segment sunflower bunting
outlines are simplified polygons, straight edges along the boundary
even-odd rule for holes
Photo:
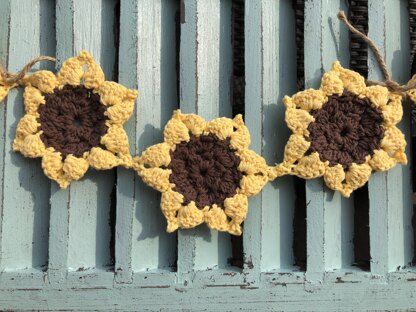
[[[167,220],[167,231],[172,232],[180,228],[192,228],[205,222],[210,228],[236,235],[241,235],[241,224],[246,218],[248,207],[248,197],[257,194],[269,180],[268,173],[268,167],[264,159],[249,149],[250,139],[249,133],[240,114],[233,119],[225,118],[218,118],[208,122],[195,114],[185,114],[177,110],[164,129],[164,142],[150,147],[135,161],[134,168],[147,184],[162,193],[161,204],[162,211]]]
[[[320,90],[310,89],[300,92],[291,97],[285,97],[284,102],[286,109],[286,122],[293,133],[289,139],[285,149],[283,162],[272,169],[275,177],[287,174],[295,175],[305,179],[311,179],[323,176],[327,186],[334,190],[340,191],[345,197],[349,197],[354,190],[364,185],[368,180],[373,170],[380,171],[387,171],[398,163],[403,164],[407,163],[405,151],[406,142],[403,134],[395,125],[401,120],[403,113],[400,95],[391,93],[385,86],[366,86],[364,78],[354,71],[342,68],[339,63],[335,62],[331,70],[323,75]]]
[[[13,150],[21,152],[24,156],[33,158],[42,157],[42,166],[46,175],[57,182],[61,188],[66,188],[71,182],[79,179],[83,176],[90,166],[99,170],[109,169],[119,165],[132,167],[132,157],[129,152],[128,138],[123,126],[132,113],[137,95],[137,91],[128,89],[114,82],[105,81],[104,74],[100,67],[87,52],[83,51],[77,57],[71,58],[64,62],[60,71],[56,76],[50,71],[38,71],[31,75],[23,78],[21,83],[25,85],[24,98],[26,115],[18,123],[15,139],[13,143]]]

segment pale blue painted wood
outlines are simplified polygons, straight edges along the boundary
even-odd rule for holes
[[[376,275],[383,275],[390,271],[398,270],[404,266],[408,266],[412,259],[412,236],[411,218],[412,214],[411,189],[411,170],[409,165],[405,166],[398,166],[386,173],[376,173],[369,181],[370,215],[370,232],[371,272]],[[409,79],[410,69],[408,64],[409,56],[409,44],[408,21],[407,2],[398,0],[390,1],[379,1],[369,0],[369,36],[376,44],[384,55],[388,67],[392,74],[392,78],[400,83],[405,83]],[[369,79],[383,80],[378,64],[370,51],[369,56]],[[410,110],[405,108],[403,120],[399,127],[405,133],[407,142],[410,142]],[[409,146],[406,151],[410,161]]]
[[[64,218],[69,219],[68,237],[67,266],[70,270],[76,270],[80,268],[102,268],[108,266],[111,261],[110,257],[109,246],[111,231],[108,223],[110,206],[111,202],[110,197],[113,187],[114,176],[112,171],[101,172],[90,170],[83,179],[70,187],[69,191],[55,192],[59,199],[54,202],[58,205],[66,205],[69,201],[69,215],[64,211]],[[108,1],[92,1],[86,2],[74,0],[75,1],[57,1],[57,11],[63,15],[62,19],[57,18],[57,56],[60,62],[77,54],[80,50],[85,49],[92,53],[98,63],[106,65],[102,66],[108,80],[112,80],[112,67],[114,63],[113,31],[108,27],[102,27],[102,21],[113,16],[114,9]]]
[[[111,263],[111,258],[109,246],[111,234],[109,222],[110,214],[111,198],[114,182],[114,170],[102,171],[90,170],[82,180],[70,186],[70,202],[68,266],[70,270],[77,270],[81,268],[107,268]],[[58,35],[57,38],[65,38],[69,31],[73,32],[74,39],[72,49],[62,52],[69,54],[77,54],[80,50],[85,49],[89,51],[103,68],[107,80],[112,80],[112,76],[115,59],[115,53],[114,40],[112,28],[104,25],[109,21],[113,20],[114,2],[110,0],[97,0],[91,1],[73,0],[73,25],[67,28],[64,33]]]
[[[0,4],[0,11],[3,12],[3,17],[0,21],[0,29],[6,30],[8,31],[0,31],[0,60],[2,64],[6,64],[7,60],[7,50],[9,39],[9,35],[10,11],[10,1],[2,1]],[[4,163],[5,139],[5,134],[0,135],[0,164],[5,164]],[[5,125],[5,113],[6,109],[5,105],[0,105],[0,128],[4,129]],[[4,166],[0,165],[0,169],[1,185],[4,186]],[[3,222],[1,216],[0,221],[0,251],[2,248],[2,228]],[[0,187],[0,198],[4,197],[3,196],[3,187]],[[0,215],[2,215],[3,207],[3,203],[0,206]],[[0,266],[1,264],[1,257],[0,259]]]
[[[220,0],[215,0],[203,2],[194,0],[184,0],[183,5],[183,20],[181,25],[180,60],[180,108],[185,113],[196,113],[208,120],[221,116],[229,116],[230,110],[229,103],[219,97],[222,89],[229,85],[229,78],[220,73],[225,69],[221,69],[221,58],[226,56],[220,55],[220,35],[228,34],[220,31],[221,23],[230,21],[230,13],[222,22],[221,5]],[[182,230],[178,232],[178,272],[180,281],[191,281],[193,271],[226,267],[228,258],[231,254],[231,242],[229,234],[210,230],[203,225],[195,229],[189,230]]]
[[[178,106],[176,76],[176,66],[175,47],[175,14],[179,8],[178,4],[171,0],[139,0],[137,14],[138,29],[137,36],[137,87],[140,94],[137,102],[136,127],[135,135],[137,142],[136,154],[140,154],[150,146],[163,141],[163,130],[165,125],[171,117],[173,112]],[[159,269],[171,270],[176,266],[177,244],[177,233],[166,233],[167,224],[160,208],[160,193],[147,186],[139,179],[136,184],[137,199],[133,224],[132,262],[134,271],[145,271]]]
[[[246,122],[252,137],[252,149],[264,156],[267,162],[272,164],[281,161],[285,142],[289,135],[288,130],[284,122],[284,109],[281,101],[284,94],[292,94],[296,89],[296,59],[292,57],[295,49],[294,15],[290,1],[263,1],[258,4],[248,4],[246,16]],[[245,224],[244,242],[247,266],[246,271],[267,271],[293,267],[293,253],[292,249],[293,235],[294,190],[292,178],[286,177],[266,186],[261,194],[250,200],[249,216]],[[261,246],[256,242],[261,239]],[[250,270],[249,263],[254,265]],[[260,262],[255,263],[253,258]]]
[[[303,282],[296,284],[271,285],[262,283],[259,288],[222,287],[224,286],[202,288],[177,285],[162,288],[145,286],[110,288],[96,288],[80,289],[79,287],[66,289],[58,288],[33,289],[29,291],[23,288],[12,290],[0,289],[0,300],[2,308],[12,310],[30,309],[41,310],[66,310],[133,311],[182,311],[186,310],[233,311],[362,311],[370,310],[377,311],[391,310],[404,311],[409,310],[416,305],[413,282],[405,281],[415,275],[400,275],[392,272],[389,276],[390,283],[377,283],[377,280],[371,279],[357,283],[345,282],[316,285],[312,288],[306,283],[307,291]],[[342,274],[341,281],[347,280],[348,275]]]
[[[323,179],[307,180],[306,187],[307,215],[307,277],[314,282],[319,282],[323,277],[324,272],[328,270],[350,267],[353,261],[353,247],[352,243],[353,233],[353,195],[348,199],[342,197],[340,193],[328,189],[324,184]],[[305,88],[318,88],[323,73],[330,70],[333,62],[339,60],[343,66],[348,67],[348,31],[336,18],[336,13],[341,9],[345,10],[345,3],[341,1],[305,1],[305,27],[304,31],[305,41]]]
[[[245,107],[246,125],[251,131],[251,144],[250,149],[260,154],[262,150],[262,132],[254,130],[262,123],[262,105],[261,101],[262,95],[262,61],[261,52],[262,48],[261,35],[262,31],[261,18],[262,1],[247,1],[245,4],[245,47],[246,73],[245,82],[246,80]],[[261,246],[259,242],[261,241],[261,218],[262,196],[260,194],[249,199],[249,208],[247,218],[244,224],[244,273],[249,284],[259,284],[261,265]]]
[[[3,112],[5,117],[4,145],[4,166],[2,178],[3,182],[2,205],[2,213],[0,267],[2,271],[11,271],[28,268],[40,268],[46,266],[48,259],[48,240],[49,206],[48,202],[49,196],[49,181],[44,176],[38,159],[32,160],[25,158],[21,155],[12,151],[12,145],[18,121],[24,114],[24,110],[22,98],[22,91],[13,90],[3,104],[5,108]],[[45,29],[41,20],[41,9],[44,14],[42,18],[53,24],[53,15],[46,15],[50,10],[44,10],[40,0],[22,1],[9,1],[10,12],[9,27],[1,30],[7,32],[8,36],[6,67],[11,71],[18,71],[31,59],[43,52],[54,55],[54,50],[44,50],[43,46],[50,47],[47,42],[51,37],[45,33]],[[20,31],[23,27],[27,31]]]
[[[137,201],[135,191],[138,178],[134,171],[118,167],[117,171],[116,228],[115,251],[115,263],[116,281],[120,283],[131,283],[133,278],[132,263],[132,249],[133,237],[132,230],[133,226],[134,210]],[[138,14],[137,1],[133,0],[122,0],[120,3],[120,20],[124,21],[120,25],[119,64],[119,82],[127,87],[137,89],[137,79],[138,71],[132,69],[137,68],[137,20]],[[130,153],[134,154],[137,148],[136,131],[136,120],[137,108],[136,106],[133,115],[125,125],[125,129],[129,137]]]

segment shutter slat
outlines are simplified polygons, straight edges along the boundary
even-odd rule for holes
[[[51,225],[51,245],[60,246],[64,255],[56,255],[56,265],[60,268],[66,267],[70,270],[82,270],[90,268],[105,269],[111,265],[111,255],[109,246],[111,238],[111,229],[109,224],[111,201],[111,194],[114,182],[114,174],[113,170],[105,171],[95,171],[90,168],[84,178],[72,184],[66,191],[58,190],[54,184],[52,188],[53,193],[51,201],[52,214],[57,213],[51,221],[60,223]],[[96,0],[92,1],[70,0],[72,1],[57,1],[57,47],[58,69],[64,60],[77,54],[84,49],[88,50],[102,67],[108,80],[113,80],[112,74],[115,58],[114,40],[112,25],[114,6],[108,1]],[[101,13],[105,14],[108,26],[101,17]],[[52,229],[56,230],[52,235]],[[65,239],[59,242],[59,238]]]
[[[324,271],[350,266],[353,261],[352,229],[353,219],[353,195],[348,199],[342,197],[340,193],[328,189],[321,178],[307,181],[306,186],[307,218],[307,278],[313,281],[322,280]],[[348,67],[348,33],[346,28],[340,23],[336,17],[337,12],[341,9],[346,10],[344,1],[305,1],[305,26],[304,30],[305,46],[305,88],[319,88],[322,74],[330,69],[334,61],[339,60],[344,67]]]
[[[411,186],[411,173],[409,165],[405,166],[398,165],[386,173],[377,173],[369,180],[370,229],[371,273],[378,275],[383,275],[390,271],[394,271],[409,264],[412,258],[412,230],[411,221],[412,217]],[[392,78],[402,84],[408,81],[410,73],[409,58],[410,54],[409,47],[409,37],[407,1],[381,1],[369,0],[369,36],[385,56],[387,66],[392,74]],[[404,102],[405,113],[402,121],[399,126],[406,136],[406,141],[411,143],[410,128],[410,114],[408,104]],[[380,72],[378,64],[370,51],[369,56],[369,79],[382,81],[383,77]],[[411,158],[408,145],[406,152],[410,163]]]
[[[220,48],[221,6],[219,0],[204,1],[184,0],[182,14],[184,14],[181,26],[180,59],[180,108],[185,113],[196,113],[208,120],[221,116],[230,116],[231,112],[229,101],[224,99],[222,91],[225,86],[229,86],[231,73],[225,75],[223,67],[220,71],[221,66],[227,62],[231,63],[231,53],[227,54],[230,59],[220,60]],[[178,271],[180,280],[190,280],[190,274],[195,270],[204,270],[218,267],[223,268],[227,266],[227,260],[231,254],[231,242],[229,234],[209,230],[206,226],[202,225],[196,229],[188,230],[182,230],[178,232]]]
[[[0,247],[0,271],[10,271],[30,268],[43,269],[47,266],[48,246],[49,200],[50,193],[49,180],[44,176],[39,160],[31,160],[12,150],[12,146],[16,133],[16,128],[20,119],[25,113],[23,101],[23,90],[11,90],[5,102],[0,105],[0,124],[3,130],[0,140],[1,156],[0,160],[2,163],[0,171],[3,183],[2,192]],[[5,27],[0,30],[9,36],[4,38],[8,44],[2,45],[4,49],[2,54],[4,63],[7,69],[12,72],[20,71],[27,62],[43,53],[54,56],[54,47],[49,44],[50,40],[54,41],[54,35],[45,35],[46,29],[44,22],[53,25],[53,17],[50,11],[38,0],[29,1],[3,1],[1,7],[6,11],[1,11],[5,19]],[[45,68],[51,68],[51,64],[37,64],[34,69]]]
[[[177,100],[175,42],[175,15],[177,6],[173,1],[153,0],[139,0],[137,12],[138,29],[137,34],[137,66],[133,70],[137,68],[137,86],[139,93],[136,110],[136,131],[135,135],[138,155],[142,153],[148,147],[163,141],[163,130],[165,125],[170,118],[174,109],[178,106]],[[171,234],[166,232],[166,221],[160,209],[160,193],[146,186],[139,177],[136,181],[136,195],[138,200],[135,206],[133,223],[132,266],[134,271],[142,271],[160,269],[169,270],[176,265],[176,233]]]

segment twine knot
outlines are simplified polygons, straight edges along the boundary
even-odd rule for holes
[[[9,91],[19,85],[23,85],[23,79],[28,73],[33,66],[37,63],[44,60],[55,62],[56,60],[55,58],[47,56],[39,56],[31,61],[23,67],[23,69],[17,73],[13,73],[8,71],[3,65],[0,60],[0,103],[6,97]]]
[[[405,85],[401,85],[397,82],[392,79],[383,56],[373,41],[366,35],[354,27],[347,18],[344,11],[340,11],[337,15],[338,19],[342,21],[352,33],[357,35],[366,42],[373,52],[379,65],[384,77],[384,82],[369,80],[366,81],[368,85],[379,85],[387,88],[390,92],[401,95],[404,98],[408,97],[407,92],[413,89],[416,89],[416,80],[411,80]]]

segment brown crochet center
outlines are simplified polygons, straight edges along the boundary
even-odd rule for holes
[[[170,153],[171,157],[171,161],[168,168],[172,170],[169,179],[170,182],[176,184],[174,190],[180,193],[184,196],[183,206],[193,201],[199,209],[215,204],[220,207],[224,207],[224,200],[235,195],[243,174],[238,169],[241,160],[229,146],[229,139],[221,140],[213,134],[208,134],[197,137],[191,134],[189,142],[182,142],[176,146],[175,150]]]
[[[328,97],[328,102],[323,105],[321,109],[310,112],[316,120],[307,127],[310,133],[309,138],[311,142],[310,152],[316,152],[319,154],[321,161],[329,161],[330,166],[334,166],[340,164],[347,170],[352,163],[360,164],[364,163],[366,155],[373,155],[375,150],[380,148],[381,141],[384,136],[384,129],[382,125],[383,120],[382,113],[372,105],[368,98],[361,98],[349,92],[344,92],[342,96],[334,95]]]
[[[70,154],[79,157],[94,147],[100,146],[101,137],[107,132],[108,128],[105,124],[107,118],[104,114],[106,107],[100,103],[100,96],[83,86],[71,86],[67,85],[60,89],[56,88],[53,93],[44,95],[45,99],[45,104],[40,106],[38,110],[40,117],[37,119],[40,124],[39,130],[43,131],[41,138],[46,147],[53,147],[64,158]]]

